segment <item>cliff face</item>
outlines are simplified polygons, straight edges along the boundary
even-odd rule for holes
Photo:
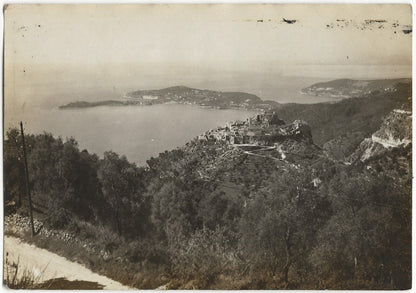
[[[380,129],[373,133],[371,137],[364,139],[358,148],[350,157],[350,161],[354,161],[359,160],[364,162],[374,156],[379,155],[390,149],[394,148],[405,147],[411,143],[412,137],[412,119],[411,112],[403,109],[395,109],[386,117],[380,127]]]
[[[405,146],[411,143],[412,133],[412,116],[410,111],[399,109],[395,109],[388,115],[381,126],[380,130],[379,130],[372,135],[372,140],[383,145],[385,148],[392,147]]]

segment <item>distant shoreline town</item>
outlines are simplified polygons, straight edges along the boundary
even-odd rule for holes
[[[175,86],[162,89],[154,90],[142,90],[126,93],[122,98],[115,100],[108,100],[92,102],[82,101],[73,102],[60,106],[59,109],[75,109],[105,106],[148,106],[160,104],[173,103],[188,105],[197,105],[203,107],[218,109],[232,109],[249,110],[265,112],[279,107],[283,104],[270,100],[263,100],[256,95],[243,92],[226,92],[196,89],[183,86]],[[374,94],[381,91],[386,93],[394,91],[398,83],[411,83],[411,78],[404,78],[400,79],[368,80],[337,79],[327,82],[317,83],[300,90],[301,94],[324,97],[329,97],[336,101],[344,99]]]
[[[206,90],[195,89],[182,86],[176,86],[158,90],[143,90],[127,93],[121,100],[109,100],[94,102],[78,101],[58,107],[62,109],[87,108],[101,106],[145,106],[169,103],[175,103],[189,105],[196,105],[204,107],[220,109],[238,109],[264,111],[277,107],[280,104],[274,101],[264,100],[255,95],[242,92],[225,92]]]

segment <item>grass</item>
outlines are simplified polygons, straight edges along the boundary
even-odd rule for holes
[[[85,231],[95,234],[93,235],[83,236],[89,238],[82,241],[67,241],[53,237],[48,237],[42,234],[32,237],[29,232],[18,235],[26,242],[31,243],[39,247],[64,257],[72,261],[82,264],[94,272],[131,287],[143,289],[154,289],[168,282],[166,270],[166,266],[153,263],[143,260],[142,257],[135,261],[131,261],[127,254],[136,251],[143,252],[143,250],[150,249],[134,245],[121,239],[117,242],[116,248],[104,259],[99,252],[105,245],[109,238],[112,238],[111,232],[106,230],[96,231]],[[57,280],[53,282],[45,283],[45,286],[49,285],[53,287],[62,286],[64,281]],[[88,242],[92,242],[97,247],[91,252],[83,245]],[[94,284],[83,284],[87,286],[81,289],[93,289]],[[81,284],[70,284],[66,282],[69,286],[78,286]],[[82,229],[88,230],[86,226]]]
[[[19,258],[17,262],[9,262],[6,255],[4,270],[4,283],[8,288],[13,289],[45,289],[49,290],[64,289],[73,289],[92,290],[103,289],[103,286],[96,282],[83,281],[79,280],[70,281],[64,278],[57,278],[48,280],[41,282],[42,271],[37,277],[34,272],[26,268],[22,268],[19,264]],[[47,268],[45,267],[43,271]]]
[[[35,276],[34,272],[25,268],[20,267],[19,262],[19,257],[17,262],[9,262],[6,253],[6,257],[4,267],[4,283],[8,288],[13,289],[35,289],[38,283],[40,283],[40,278],[41,274]]]

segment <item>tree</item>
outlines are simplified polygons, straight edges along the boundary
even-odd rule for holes
[[[309,258],[315,269],[316,276],[323,281],[323,287],[343,289],[351,288],[396,289],[409,289],[411,277],[411,223],[410,219],[411,197],[411,173],[405,174],[398,174],[398,163],[399,159],[394,157],[390,159],[386,155],[364,166],[354,165],[347,170],[336,175],[329,185],[329,193],[334,214],[318,234],[318,241]]]
[[[146,198],[143,196],[144,192],[144,188],[142,180],[144,171],[136,167],[136,165],[129,163],[124,156],[120,157],[115,152],[104,152],[104,158],[100,163],[98,174],[104,199],[108,204],[110,208],[108,212],[113,215],[113,225],[118,234],[126,236],[133,235],[136,233],[143,233],[147,223],[147,212],[148,208]]]
[[[9,202],[12,205],[17,204],[17,206],[20,206],[22,202],[22,196],[25,192],[24,177],[24,168],[21,147],[22,147],[21,138],[19,132],[17,128],[12,128],[7,131],[6,135],[6,139],[4,142],[4,192],[6,207]]]
[[[242,217],[240,225],[240,232],[242,236],[242,245],[251,262],[268,270],[272,276],[279,274],[286,289],[291,285],[289,275],[292,268],[300,269],[307,264],[305,260],[315,241],[315,233],[326,220],[329,212],[327,200],[319,195],[312,187],[310,181],[312,180],[310,170],[291,170],[287,172],[278,172],[270,179],[268,188],[253,195],[254,197],[249,203]],[[296,279],[298,280],[303,276],[299,270]]]

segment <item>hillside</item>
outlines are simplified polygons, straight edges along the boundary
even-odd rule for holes
[[[27,229],[19,233],[28,241],[73,260],[79,261],[92,270],[133,288],[201,289],[409,289],[411,285],[411,190],[412,186],[411,99],[411,83],[398,83],[392,91],[374,92],[352,99],[312,105],[286,104],[243,121],[233,121],[200,134],[185,145],[149,158],[146,167],[139,167],[113,152],[106,152],[103,158],[80,149],[74,138],[64,141],[49,134],[27,135],[29,169],[37,227],[42,227],[37,236],[31,237]],[[27,223],[27,203],[21,196],[25,191],[23,162],[20,151],[21,139],[18,129],[7,131],[4,147],[4,188],[6,212]],[[191,89],[180,87],[157,93],[169,97],[190,94]],[[10,227],[19,226],[17,221],[6,226],[8,233],[15,233]],[[212,99],[212,93],[199,92],[198,97],[208,96]],[[131,100],[144,99],[143,92]],[[152,97],[156,92],[145,92]]]
[[[391,149],[403,147],[404,148],[412,143],[412,119],[410,111],[399,109],[395,109],[391,112],[390,112],[384,120],[379,129],[371,135],[371,137],[364,139],[360,144],[356,151],[351,156],[349,160],[353,162],[357,160],[364,162],[375,156],[379,156]]]
[[[328,153],[332,153],[337,159],[344,159],[350,155],[360,143],[362,139],[369,136],[378,129],[386,115],[395,109],[401,108],[411,110],[411,103],[412,87],[411,83],[399,83],[389,92],[379,92],[352,99],[346,99],[336,103],[304,104],[286,104],[276,109],[276,112],[280,118],[288,122],[294,121],[300,117],[311,127],[312,135],[316,144],[324,148]]]
[[[60,106],[60,109],[69,109],[102,106],[111,106],[150,105],[167,103],[172,102],[223,109],[230,109],[263,110],[268,110],[279,105],[276,101],[264,101],[256,95],[240,92],[224,92],[189,88],[184,86],[176,86],[158,90],[141,90],[128,93],[120,100],[112,100],[96,102],[84,102],[86,101],[75,102]]]
[[[384,93],[388,93],[395,92],[397,87],[401,84],[410,84],[412,79],[406,78],[402,79],[396,79],[374,80],[362,80],[340,79],[327,82],[317,83],[301,90],[301,92],[309,95],[324,96],[329,96],[335,99],[344,98],[358,97],[370,94]]]

